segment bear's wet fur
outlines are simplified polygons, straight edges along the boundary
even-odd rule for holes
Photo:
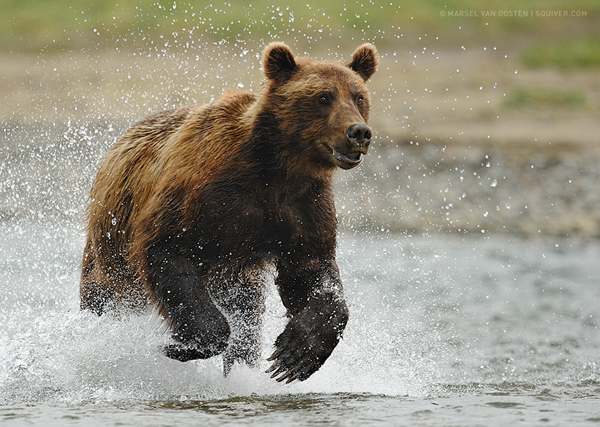
[[[230,92],[211,104],[161,112],[133,125],[104,157],[92,187],[88,212],[87,239],[83,259],[81,287],[81,308],[100,314],[113,309],[139,309],[153,304],[168,322],[175,341],[163,350],[168,357],[183,361],[223,354],[226,375],[236,361],[255,366],[260,352],[261,319],[265,309],[265,286],[271,272],[290,321],[276,340],[269,370],[278,381],[305,380],[320,368],[336,346],[349,318],[335,257],[337,225],[331,179],[336,168],[349,169],[360,164],[373,136],[367,124],[371,102],[365,83],[376,70],[378,60],[375,48],[370,43],[358,47],[348,65],[295,56],[285,44],[275,43],[267,46],[262,56],[266,80],[259,94],[244,91]]]

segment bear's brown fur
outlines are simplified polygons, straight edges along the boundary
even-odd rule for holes
[[[371,130],[367,125],[370,103],[366,82],[377,69],[377,50],[368,43],[357,48],[349,65],[295,57],[287,46],[275,42],[265,49],[263,63],[266,80],[260,93],[232,92],[211,104],[168,111],[147,118],[131,127],[104,158],[92,188],[88,216],[88,235],[83,260],[81,288],[81,307],[100,314],[111,308],[139,308],[153,303],[171,326],[174,343],[165,349],[166,356],[183,361],[223,354],[226,374],[236,360],[254,365],[259,357],[261,317],[264,311],[265,271],[276,275],[276,285],[290,320],[276,341],[270,370],[279,381],[304,380],[321,367],[338,343],[347,322],[348,312],[335,259],[336,221],[331,179],[335,168],[349,169],[359,165],[371,142]]]

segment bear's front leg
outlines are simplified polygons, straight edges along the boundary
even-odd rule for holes
[[[227,320],[215,304],[211,296],[204,276],[192,261],[181,255],[175,256],[162,251],[162,255],[153,257],[149,267],[148,278],[157,300],[161,314],[167,318],[171,327],[173,338],[178,342],[168,346],[164,349],[166,356],[183,362],[195,359],[205,359],[221,353],[227,348],[230,332],[230,327]]]
[[[301,381],[306,380],[323,365],[338,343],[348,320],[348,309],[343,297],[343,291],[338,269],[334,260],[320,263],[314,260],[306,263],[301,270],[292,268],[280,272],[277,282],[282,300],[291,318],[285,329],[275,341],[276,350],[268,360],[274,362],[267,372],[273,372],[271,376],[280,382],[285,380],[289,383],[297,379]]]

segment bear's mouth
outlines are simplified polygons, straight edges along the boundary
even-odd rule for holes
[[[337,165],[343,169],[350,169],[359,165],[362,161],[362,153],[357,151],[349,152],[344,154],[339,152],[330,146],[327,142],[323,142],[323,144],[332,154],[335,160]]]

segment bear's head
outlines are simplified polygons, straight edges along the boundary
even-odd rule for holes
[[[376,70],[378,62],[377,51],[372,44],[364,44],[356,49],[350,63],[346,65],[330,61],[318,61],[310,58],[295,57],[287,45],[275,43],[265,48],[263,62],[264,72],[267,78],[267,102],[277,121],[278,128],[287,143],[286,156],[293,156],[299,168],[351,169],[360,164],[372,140],[372,132],[367,123],[369,117],[370,99],[365,83]]]

